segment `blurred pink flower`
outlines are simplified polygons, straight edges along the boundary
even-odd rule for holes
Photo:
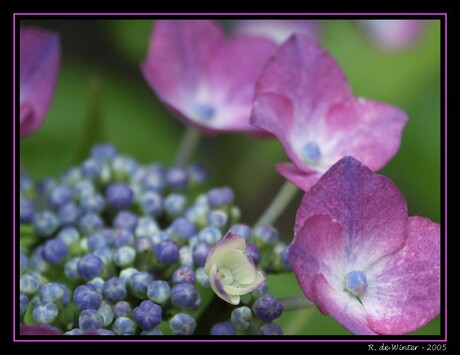
[[[368,99],[354,98],[345,76],[333,58],[315,41],[304,35],[297,34],[281,45],[266,65],[257,83],[255,97],[251,119],[252,124],[273,134],[279,139],[292,163],[277,165],[278,171],[287,179],[302,189],[308,190],[329,167],[346,155],[351,155],[363,162],[373,170],[381,169],[399,149],[403,129],[407,121],[406,114],[396,107]]]
[[[396,20],[385,19],[381,20],[359,20],[358,22],[363,28],[367,36],[379,47],[384,50],[396,50],[405,48],[415,43],[420,38],[427,23],[423,20]]]
[[[162,101],[186,123],[199,128],[206,133],[218,133],[224,131],[233,131],[257,133],[263,132],[249,124],[249,119],[256,80],[269,56],[274,52],[276,45],[269,40],[247,36],[238,36],[227,39],[217,24],[208,20],[158,20],[155,24],[147,57],[141,65],[141,70],[146,80]]]
[[[37,28],[30,27],[20,28],[20,81],[19,85],[20,93],[20,133],[21,137],[28,135],[40,127],[50,105],[55,88],[58,76],[60,57],[60,43],[58,34]]]

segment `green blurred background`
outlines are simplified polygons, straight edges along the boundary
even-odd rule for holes
[[[100,138],[115,144],[121,152],[130,154],[143,163],[158,161],[171,165],[184,130],[183,125],[169,114],[159,102],[140,74],[139,63],[145,58],[153,20],[92,20],[62,19],[58,20],[22,20],[21,26],[39,26],[59,32],[62,44],[62,59],[57,89],[50,109],[43,125],[36,133],[20,141],[20,159],[29,174],[36,178],[58,175],[74,162],[89,133],[83,131],[88,113],[92,87],[97,83],[102,91],[103,134]],[[336,59],[349,79],[355,95],[391,103],[403,109],[409,115],[409,122],[405,129],[400,151],[381,172],[395,182],[407,199],[410,215],[421,215],[440,223],[440,92],[440,20],[427,21],[427,27],[420,40],[409,48],[392,53],[382,52],[370,43],[352,20],[323,20],[321,42]],[[257,140],[243,135],[227,134],[203,139],[193,159],[205,164],[211,171],[211,186],[231,185],[235,190],[237,204],[243,212],[243,222],[250,224],[255,222],[284,181],[275,171],[275,164],[287,160],[283,150],[277,140]],[[312,309],[284,314],[280,319],[286,334],[327,335],[350,334],[331,318]],[[280,297],[302,294],[293,275],[275,275],[269,281],[271,293]],[[300,192],[276,224],[286,242],[292,239],[294,219],[301,197]],[[438,318],[414,334],[440,334],[440,324]]]

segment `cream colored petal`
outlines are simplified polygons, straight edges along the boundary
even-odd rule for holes
[[[228,252],[234,250],[239,250],[243,252],[245,250],[246,244],[245,239],[239,236],[231,231],[230,231],[210,250],[205,266],[205,271],[209,276],[213,264],[215,264],[220,268],[222,261],[223,256]]]
[[[237,305],[240,301],[240,297],[236,295],[230,295],[225,291],[217,273],[217,270],[216,265],[213,265],[211,269],[210,278],[210,284],[212,289],[216,294],[219,297],[227,302],[231,304]]]
[[[265,280],[265,276],[259,271],[257,271],[257,277],[256,279],[253,283],[249,284],[239,284],[236,282],[230,285],[225,285],[223,288],[226,293],[230,295],[243,295],[253,291],[259,287],[263,284]]]
[[[232,250],[225,254],[222,260],[222,266],[229,270],[232,274],[234,280],[241,284],[249,284],[253,283],[256,279],[257,274],[257,270],[253,262],[248,257],[245,253],[239,250]]]

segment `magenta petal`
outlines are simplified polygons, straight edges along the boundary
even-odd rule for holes
[[[343,262],[345,243],[342,226],[330,217],[323,215],[315,215],[307,220],[296,232],[293,241],[289,247],[288,252],[289,261],[300,285],[307,297],[314,302],[316,302],[315,295],[313,288],[313,283],[315,276],[319,273],[324,274],[325,278],[335,285],[342,285],[344,272],[343,269]]]
[[[263,66],[276,47],[273,43],[265,39],[248,37],[244,38],[225,39],[221,30],[215,22],[206,20],[159,20],[155,25],[147,58],[141,65],[142,73],[149,84],[163,102],[188,124],[192,124],[207,133],[217,133],[221,131],[242,131],[261,135],[262,131],[250,125],[249,120],[256,80]]]
[[[37,28],[22,28],[20,31],[20,132],[21,137],[28,135],[34,131],[41,125],[45,115],[50,105],[56,84],[58,74],[60,58],[60,47],[59,38],[57,34]]]
[[[295,235],[299,234],[300,230],[307,219],[316,214],[328,215],[338,221],[343,227],[346,240],[346,257],[348,265],[354,265],[358,270],[362,270],[380,258],[398,249],[404,243],[407,223],[407,208],[405,200],[393,182],[385,177],[374,173],[364,165],[352,157],[345,157],[329,169],[321,178],[305,195],[296,216]]]
[[[338,65],[333,59],[318,43],[306,36],[294,35],[281,46],[265,67],[259,79],[256,89],[256,97],[263,94],[275,94],[283,96],[290,100],[293,105],[295,128],[302,131],[313,130],[313,126],[325,117],[330,107],[341,102],[352,98],[352,94],[346,79]],[[289,120],[281,116],[280,121]]]
[[[276,136],[283,146],[289,158],[300,168],[304,167],[306,171],[312,171],[304,165],[295,152],[290,139],[294,134],[294,128],[295,130],[292,102],[283,95],[270,93],[258,95],[255,99],[251,114],[250,123],[254,126],[271,133]]]
[[[20,335],[39,335],[37,336],[46,335],[61,335],[61,333],[56,330],[56,328],[49,326],[43,325],[39,325],[29,326],[21,325],[20,328]]]
[[[361,304],[355,297],[343,290],[339,290],[331,286],[322,273],[315,276],[313,283],[313,288],[317,302],[322,305],[321,310],[325,313],[329,314],[334,317],[337,321],[354,334],[363,335],[375,335],[376,333],[369,327],[365,308]]]
[[[213,57],[212,61],[210,62],[207,74],[209,79],[209,88],[213,95],[216,109],[216,115],[219,121],[219,127],[231,130],[248,130],[248,122],[251,111],[254,94],[255,84],[267,59],[274,53],[276,46],[270,41],[261,38],[243,37],[237,37],[223,42]],[[249,126],[251,130],[258,131],[256,128]]]
[[[414,331],[431,321],[440,311],[440,225],[422,217],[410,217],[407,230],[407,238],[403,248],[372,265],[366,272],[370,286],[362,300],[368,314],[370,327],[379,334],[402,334]]]
[[[328,158],[334,162],[346,155],[350,155],[364,163],[372,170],[379,170],[395,155],[399,148],[403,129],[407,121],[407,117],[404,112],[396,107],[375,101],[360,98],[355,100],[347,101],[332,108],[329,113],[327,118],[330,140],[335,142],[336,146],[333,150],[333,154]]]
[[[280,174],[292,183],[304,191],[308,191],[309,188],[315,184],[316,184],[320,177],[320,174],[315,172],[305,172],[297,168],[294,164],[288,163],[280,163],[275,166]]]

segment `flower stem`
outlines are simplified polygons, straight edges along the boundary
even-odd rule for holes
[[[299,189],[288,181],[286,181],[267,209],[265,211],[259,219],[255,225],[256,227],[262,225],[269,224],[273,224],[276,220],[282,213],[296,194]]]
[[[187,164],[189,160],[196,148],[200,140],[201,136],[200,131],[195,128],[191,127],[187,127],[181,142],[179,149],[175,158],[174,165],[178,167],[183,167]]]
[[[278,300],[283,306],[283,310],[284,312],[288,311],[292,311],[307,308],[314,307],[315,305],[314,303],[308,300],[305,296],[301,295],[302,296],[298,296],[283,298],[278,299]]]

